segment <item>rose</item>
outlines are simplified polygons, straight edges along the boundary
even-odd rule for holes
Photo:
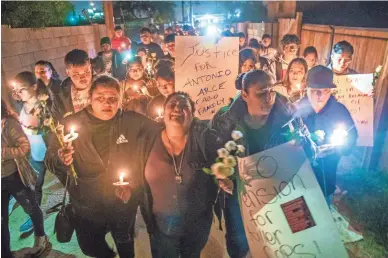
[[[211,167],[212,174],[218,179],[225,179],[230,176],[234,174],[234,169],[232,168],[226,167],[224,163],[218,162],[216,163],[214,163]]]
[[[224,158],[228,156],[229,154],[228,150],[224,148],[219,149],[217,151],[219,159],[220,158]]]
[[[225,144],[225,148],[229,151],[232,151],[237,149],[237,144],[233,141],[229,141]]]
[[[242,145],[237,145],[237,152],[240,153],[244,153],[245,151],[245,147]]]
[[[38,100],[43,101],[47,101],[49,98],[49,96],[45,94],[42,94],[38,96]]]
[[[380,73],[382,69],[382,65],[381,65],[377,66],[377,67],[375,71],[375,73]]]
[[[52,118],[50,117],[43,120],[45,121],[43,122],[44,126],[49,127],[52,121]]]
[[[227,157],[223,159],[223,161],[226,167],[232,168],[236,166],[237,164],[236,159],[232,156],[227,156]]]
[[[317,130],[315,133],[315,134],[318,138],[318,140],[323,141],[325,136],[325,132],[322,130]]]
[[[236,141],[244,136],[243,135],[240,131],[235,130],[234,132],[233,130],[231,136],[234,141]]]

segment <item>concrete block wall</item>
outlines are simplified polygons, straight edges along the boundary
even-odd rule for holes
[[[5,26],[1,26],[1,57],[3,82],[9,86],[8,83],[18,73],[24,71],[33,71],[35,63],[40,60],[46,60],[51,62],[62,78],[66,77],[64,61],[64,56],[73,49],[77,48],[85,50],[91,57],[95,57],[99,50],[99,41],[101,37],[107,36],[106,25],[91,25],[89,26],[65,27],[54,27],[34,30],[27,28],[16,28],[12,29]]]

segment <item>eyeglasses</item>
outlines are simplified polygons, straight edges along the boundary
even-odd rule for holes
[[[141,68],[133,68],[129,69],[129,72],[131,72],[135,73],[140,72],[138,73],[142,72],[143,69]]]
[[[29,90],[25,87],[20,87],[22,88],[16,89],[11,90],[16,94],[21,94],[22,91],[26,91]]]

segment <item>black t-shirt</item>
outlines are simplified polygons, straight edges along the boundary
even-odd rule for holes
[[[91,128],[92,138],[92,142],[97,152],[101,158],[103,162],[105,167],[107,167],[108,166],[109,154],[110,137],[111,129],[114,119],[107,120],[107,121],[99,119],[92,115],[88,113],[88,114],[90,118],[89,123]]]
[[[164,55],[163,51],[159,45],[153,42],[149,43],[151,44],[146,45],[142,43],[138,44],[137,49],[144,48],[149,51],[150,55],[155,52],[157,60],[158,59],[162,59]]]
[[[253,155],[253,154],[258,153],[265,150],[267,144],[270,140],[271,134],[270,127],[268,121],[265,125],[260,128],[256,129],[254,129],[250,127],[245,123],[245,128],[247,135],[248,149],[249,153]]]

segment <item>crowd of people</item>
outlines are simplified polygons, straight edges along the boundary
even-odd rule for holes
[[[135,257],[134,232],[136,215],[139,207],[146,223],[153,257],[199,257],[208,239],[214,214],[225,219],[225,235],[228,254],[233,258],[245,257],[250,252],[240,210],[235,179],[217,178],[203,172],[202,168],[210,168],[217,156],[217,150],[230,140],[233,130],[242,131],[246,157],[287,142],[296,137],[305,150],[329,206],[336,184],[336,170],[341,156],[349,154],[357,139],[357,131],[348,110],[333,97],[333,76],[357,73],[350,66],[354,51],[352,45],[345,41],[337,42],[333,48],[329,67],[320,65],[317,51],[312,45],[300,52],[300,39],[295,35],[287,34],[282,39],[279,51],[271,46],[271,35],[265,34],[260,40],[247,38],[243,32],[236,33],[229,27],[221,36],[239,38],[239,74],[236,80],[236,95],[232,102],[218,111],[210,122],[195,119],[196,105],[187,93],[175,91],[175,36],[196,35],[195,30],[182,31],[180,27],[166,29],[163,43],[148,27],[140,30],[140,43],[136,43],[123,35],[123,29],[117,25],[114,38],[105,37],[100,40],[101,52],[91,59],[85,51],[78,49],[71,50],[64,58],[67,77],[62,82],[51,62],[43,60],[36,63],[34,72],[27,71],[19,73],[13,80],[13,97],[20,105],[20,111],[14,111],[2,101],[2,255],[11,258],[8,205],[13,196],[31,218],[19,228],[21,232],[33,230],[35,235],[34,250],[39,255],[49,248],[50,243],[44,231],[43,213],[39,206],[42,200],[42,190],[46,169],[56,175],[69,193],[71,207],[68,214],[82,252],[88,256],[106,258],[116,256],[105,240],[106,233],[111,232],[120,257]],[[342,124],[349,134],[346,144],[339,146],[330,144],[329,139],[317,137],[317,131],[332,133],[337,124]],[[64,144],[55,130],[47,130],[50,125],[63,124],[65,134],[77,131],[78,137],[72,144]],[[127,185],[114,187],[122,171]],[[77,178],[70,172],[73,166]]]

